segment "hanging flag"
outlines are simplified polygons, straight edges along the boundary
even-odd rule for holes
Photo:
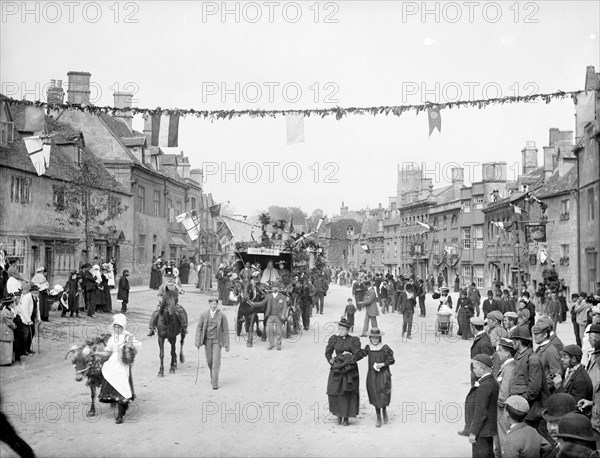
[[[287,144],[290,145],[296,143],[304,143],[304,114],[286,114],[287,140]]]
[[[44,131],[45,123],[44,115],[44,111],[43,107],[31,106],[25,106],[25,124],[23,130],[26,132],[32,132],[36,134]]]
[[[576,113],[576,130],[575,134],[577,143],[584,135],[584,127],[590,122],[594,121],[595,117],[594,109],[595,107],[595,91],[584,92],[577,94],[574,98]]]
[[[429,137],[436,128],[441,134],[441,118],[440,109],[438,105],[427,106],[428,117],[429,121]]]
[[[421,221],[416,221],[416,223],[425,228],[429,230],[433,230],[433,227],[428,224],[420,222]]]
[[[219,240],[221,247],[224,248],[229,244],[234,237],[232,232],[228,225],[225,221],[221,220],[218,225],[216,230],[216,234]]]
[[[178,147],[179,114],[163,114],[157,113],[159,114],[146,115],[145,120],[145,124],[144,131],[151,131],[150,146],[169,147]]]
[[[184,226],[191,240],[194,241],[199,238],[200,232],[199,226],[190,216],[186,216],[188,215],[184,213],[185,217],[181,222]]]
[[[39,136],[23,137],[27,151],[38,176],[40,176],[44,174],[49,165],[51,146],[49,143],[44,143],[43,138]]]
[[[541,250],[540,253],[540,259],[541,263],[542,263],[546,262],[547,258],[548,258],[547,253],[545,250]]]
[[[210,214],[212,217],[216,217],[220,216],[221,203],[210,207],[209,208]]]
[[[506,229],[503,222],[492,222],[495,226],[504,231],[506,231]]]
[[[186,212],[175,216],[175,219],[177,223],[182,223],[184,219],[186,219],[188,217],[188,213]]]
[[[512,204],[511,205],[513,208],[515,213],[518,214],[527,214],[527,211],[526,211],[520,207],[516,205]]]
[[[290,213],[290,221],[288,230],[289,234],[291,234],[295,233],[295,230],[293,224],[293,214]]]

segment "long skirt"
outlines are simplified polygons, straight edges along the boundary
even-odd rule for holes
[[[356,417],[359,412],[359,390],[339,395],[328,395],[329,411],[334,415],[340,417]]]
[[[391,398],[391,375],[389,369],[387,370],[383,369],[378,372],[369,367],[366,383],[367,391],[370,404],[378,408],[385,408],[390,404]]]
[[[104,379],[101,386],[99,397],[99,401],[105,403],[120,402],[124,402],[128,401],[105,379]],[[129,382],[131,390],[132,396],[130,400],[135,400],[135,395],[131,370],[130,367],[129,376]]]
[[[104,303],[102,307],[102,312],[108,313],[112,313],[112,300],[110,290],[109,288],[106,284],[103,291],[104,293]]]
[[[464,307],[461,307],[458,312],[458,320],[457,318],[459,328],[458,333],[464,339],[469,339],[474,337],[471,331],[470,319],[474,315],[466,311]]]
[[[156,270],[151,270],[150,280],[150,284],[149,286],[150,288],[155,290],[159,289],[162,283],[162,275],[160,271]]]
[[[11,365],[13,361],[13,341],[0,341],[0,365]]]
[[[48,321],[49,319],[49,315],[51,304],[51,302],[46,291],[41,291],[39,294],[40,317],[42,321]]]

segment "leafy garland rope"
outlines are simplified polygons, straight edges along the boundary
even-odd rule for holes
[[[255,109],[233,110],[205,110],[170,108],[166,109],[159,107],[153,109],[147,108],[130,107],[118,108],[110,106],[103,106],[72,104],[49,104],[45,102],[37,101],[19,100],[7,97],[2,100],[11,105],[21,105],[43,107],[53,110],[63,109],[87,112],[94,114],[112,114],[130,112],[134,115],[138,114],[149,115],[168,115],[193,116],[213,121],[217,119],[230,119],[245,116],[259,118],[283,116],[289,114],[293,115],[316,116],[323,118],[334,115],[337,120],[349,115],[390,115],[400,116],[407,111],[416,111],[417,114],[430,108],[447,109],[465,107],[485,108],[489,105],[498,104],[529,102],[543,100],[547,105],[554,99],[562,99],[570,97],[576,100],[576,95],[587,91],[581,90],[577,91],[558,91],[551,93],[536,94],[472,100],[464,100],[441,103],[428,102],[423,104],[367,107],[340,107],[309,109],[285,109],[271,110]]]

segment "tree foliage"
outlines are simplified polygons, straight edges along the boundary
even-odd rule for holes
[[[121,215],[128,207],[122,203],[121,198],[113,191],[120,186],[93,155],[83,152],[79,166],[70,167],[63,182],[54,186],[54,208],[57,214],[56,220],[62,225],[77,228],[82,231],[84,237],[85,249],[89,254],[95,238],[105,238],[110,234],[115,232],[115,226],[110,224]]]

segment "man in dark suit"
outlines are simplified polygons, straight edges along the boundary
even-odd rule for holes
[[[473,329],[473,333],[475,337],[470,350],[470,355],[472,360],[477,354],[485,354],[491,357],[495,351],[488,333],[484,331],[484,320],[480,317],[473,317],[469,320]],[[473,366],[471,363],[471,385],[473,386],[477,378],[477,377],[473,370]]]
[[[509,336],[513,341],[516,352],[514,359],[517,365],[509,390],[510,395],[516,394],[524,397],[531,407],[525,419],[527,424],[537,429],[542,418],[541,414],[546,406],[549,395],[548,388],[541,361],[533,351],[532,346],[532,338],[526,326],[518,326],[512,330]]]
[[[472,361],[473,369],[478,379],[468,394],[465,404],[465,417],[467,421],[467,431],[469,435],[469,441],[472,445],[472,458],[488,458],[494,456],[493,445],[493,438],[497,431],[497,406],[499,390],[499,385],[492,375],[492,358],[486,354],[477,354]]]
[[[499,301],[494,298],[493,296],[493,292],[494,291],[490,290],[487,293],[487,297],[488,298],[483,301],[482,309],[483,313],[485,319],[490,312],[494,310],[500,310],[500,306]]]
[[[361,337],[366,337],[369,330],[369,320],[371,323],[371,328],[378,328],[377,317],[379,314],[377,306],[375,290],[370,280],[364,281],[364,286],[368,288],[366,292],[363,300],[356,303],[359,309],[365,308],[365,316],[364,325]]]
[[[425,301],[426,295],[426,290],[424,282],[422,279],[418,279],[417,285],[416,296],[418,297],[420,312],[420,317],[426,317]]]
[[[402,335],[403,339],[406,335],[407,339],[411,339],[414,312],[416,305],[416,297],[413,284],[406,284],[406,290],[400,294],[399,301],[399,311],[403,316]]]
[[[575,400],[576,404],[582,399],[593,399],[593,384],[589,375],[581,363],[583,353],[581,348],[576,345],[566,345],[561,352],[561,361],[562,365],[565,370],[562,382],[557,388],[556,393],[565,393],[570,394]]]

